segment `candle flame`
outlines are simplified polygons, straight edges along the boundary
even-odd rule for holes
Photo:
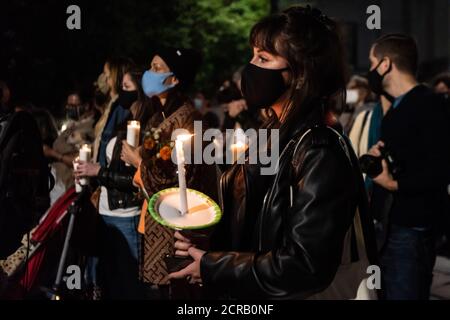
[[[194,134],[181,134],[177,136],[176,139],[176,140],[181,141],[186,141],[190,139],[193,135]]]
[[[246,144],[242,142],[238,142],[232,145],[232,146],[236,148],[242,148],[246,147]]]

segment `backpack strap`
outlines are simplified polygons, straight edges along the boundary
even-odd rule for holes
[[[371,110],[366,110],[363,118],[363,122],[362,122],[359,134],[358,141],[357,150],[357,154],[360,155],[360,148],[361,140],[366,124],[368,119],[371,112]]]

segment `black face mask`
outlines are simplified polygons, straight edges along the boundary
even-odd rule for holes
[[[396,99],[393,97],[384,90],[383,85],[383,80],[386,75],[392,70],[392,65],[391,63],[387,71],[382,75],[378,73],[377,69],[380,65],[382,63],[382,59],[376,67],[368,72],[367,77],[369,85],[369,86],[374,93],[378,95],[382,95],[386,97],[391,102]]]
[[[70,107],[66,107],[66,114],[69,119],[76,121],[78,121],[81,113],[81,109],[80,111],[81,106],[74,106]]]
[[[125,109],[129,110],[135,101],[137,101],[138,97],[138,92],[137,90],[131,91],[124,91],[122,90],[119,94],[118,100],[118,104],[124,108]]]
[[[242,72],[241,87],[243,96],[247,103],[248,107],[253,108],[264,108],[272,106],[282,95],[287,89],[287,87],[282,76],[282,72],[290,68],[276,69],[267,69],[259,67],[249,62]]]

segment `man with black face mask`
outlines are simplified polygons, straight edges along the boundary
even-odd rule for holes
[[[55,186],[51,192],[51,202],[54,203],[66,190],[72,186],[74,182],[73,175],[73,161],[77,156],[81,145],[93,143],[94,135],[94,113],[83,101],[78,92],[73,92],[68,95],[65,109],[66,119],[61,128],[61,132],[52,145],[44,145],[44,154],[51,162],[52,172],[55,178]]]
[[[439,215],[448,212],[446,190],[449,180],[449,169],[450,157],[449,150],[450,134],[445,115],[445,102],[428,88],[418,83],[415,76],[418,63],[418,55],[415,41],[409,36],[398,34],[391,34],[382,37],[375,42],[370,51],[371,70],[368,75],[369,83],[375,93],[382,94],[392,102],[392,106],[383,119],[381,127],[381,139],[368,153],[378,158],[383,155],[382,172],[372,180],[392,196],[392,203],[388,209],[389,219],[387,238],[381,252],[381,260],[383,287],[387,299],[429,299],[433,268],[436,256],[434,236],[436,221]]]

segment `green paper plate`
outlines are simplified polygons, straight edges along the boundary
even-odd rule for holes
[[[168,188],[160,191],[152,196],[149,201],[148,210],[152,218],[162,225],[177,230],[190,230],[205,229],[218,223],[222,216],[221,210],[215,201],[206,195],[196,190],[191,189],[187,189],[189,213],[183,217],[178,213],[179,199],[179,188]],[[160,212],[161,208],[166,211],[161,216]]]

